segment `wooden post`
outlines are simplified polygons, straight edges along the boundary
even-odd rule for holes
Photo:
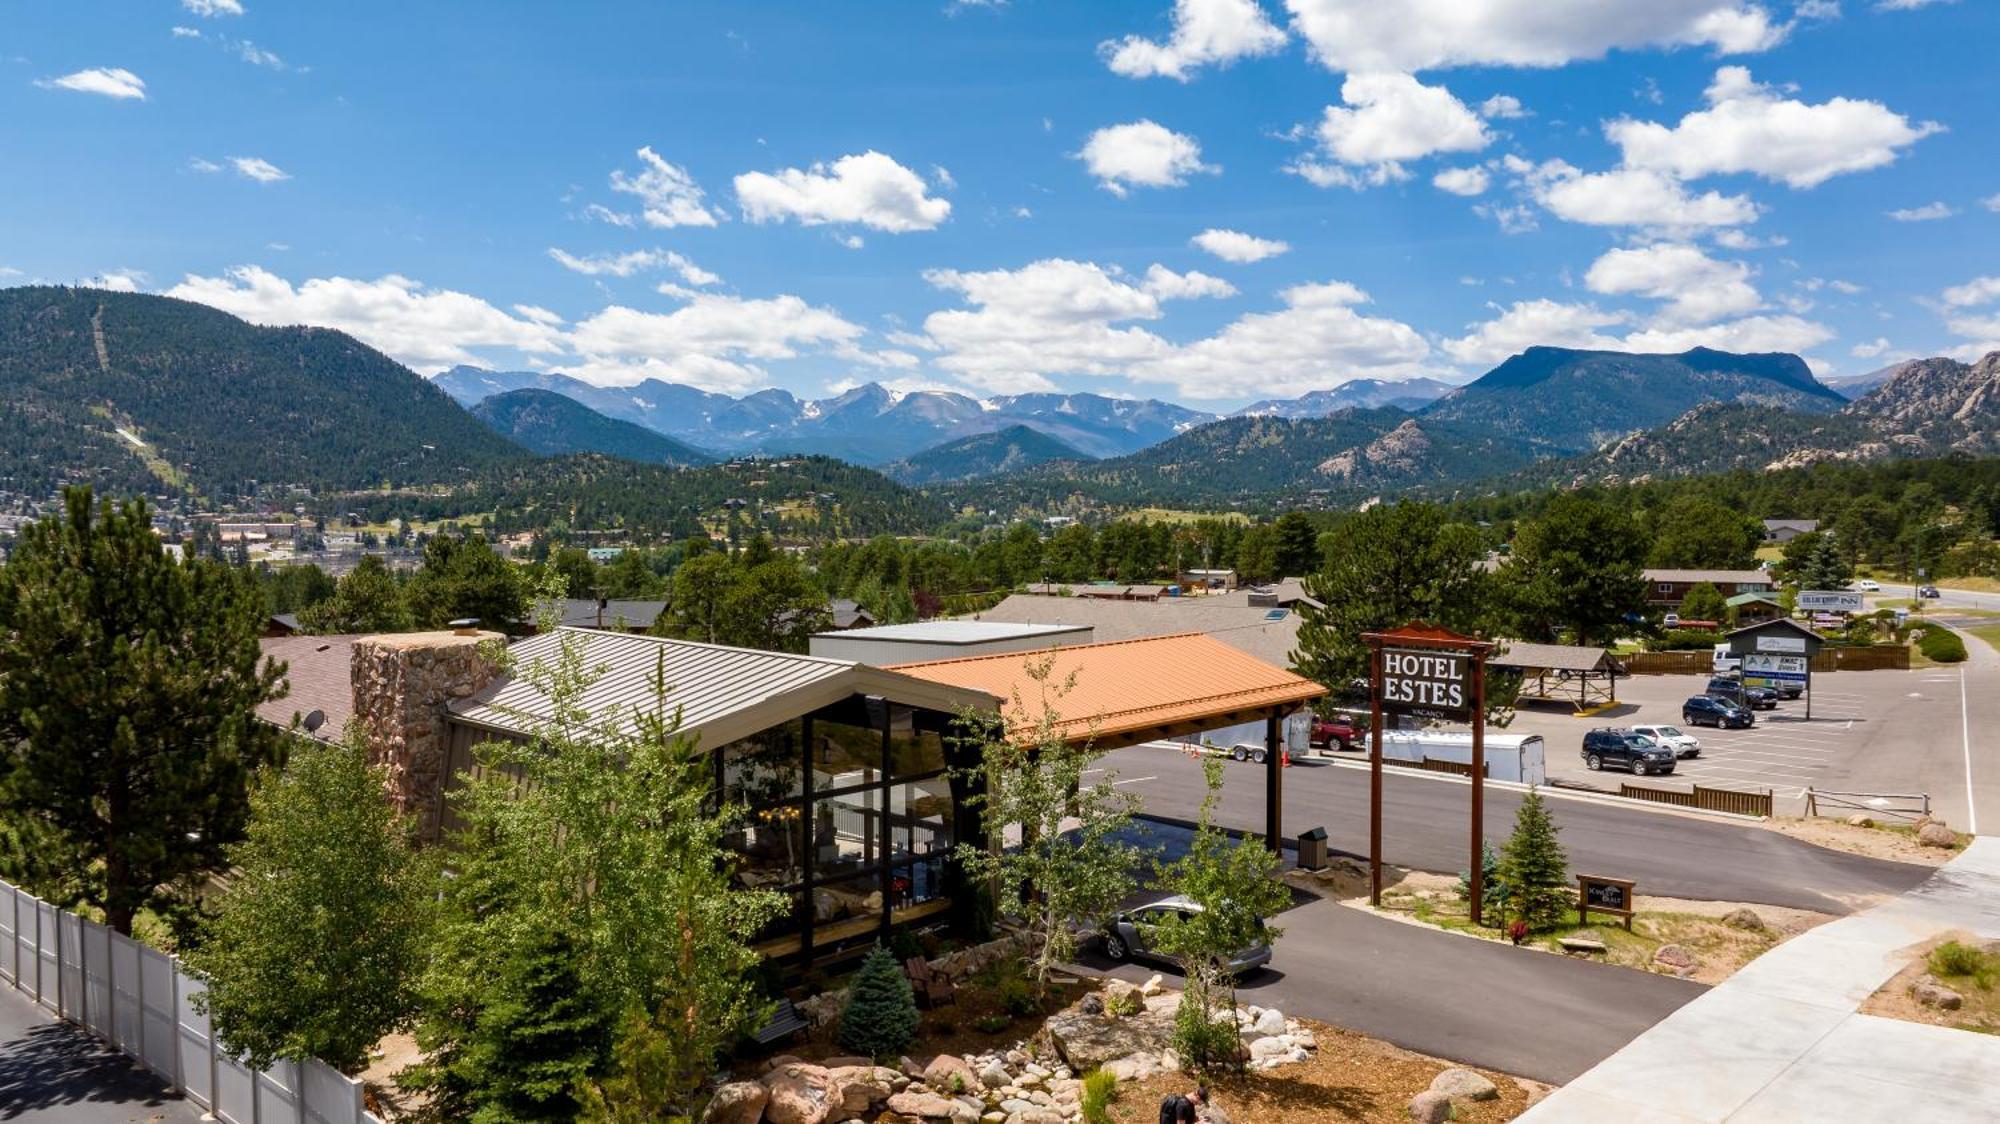
[[[1471,860],[1469,879],[1470,919],[1474,925],[1482,925],[1483,877],[1483,803],[1485,772],[1484,736],[1485,722],[1485,659],[1481,652],[1472,656],[1473,688],[1472,743],[1471,756],[1472,775],[1471,830]]]
[[[1266,846],[1274,854],[1282,856],[1282,775],[1284,750],[1281,720],[1275,707],[1266,718]]]
[[[1383,882],[1382,867],[1383,743],[1383,712],[1381,696],[1382,656],[1380,644],[1371,642],[1371,735],[1372,749],[1370,763],[1370,822],[1369,833],[1371,905],[1380,908]]]

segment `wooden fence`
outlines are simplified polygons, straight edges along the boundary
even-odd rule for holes
[[[1619,789],[1620,796],[1677,806],[1759,817],[1771,817],[1773,799],[1770,790],[1751,791],[1693,786],[1692,791],[1653,788],[1624,782]]]
[[[1425,757],[1419,761],[1404,761],[1385,758],[1385,763],[1394,764],[1421,770],[1467,777],[1471,777],[1473,773],[1471,763]],[[1486,774],[1490,776],[1491,762],[1486,762]]]
[[[1909,669],[1910,649],[1903,645],[1878,645],[1865,647],[1826,647],[1814,658],[1810,668],[1816,673],[1850,670]],[[1629,673],[1636,675],[1671,674],[1707,674],[1713,669],[1713,651],[1709,649],[1699,650],[1633,653],[1619,657]]]

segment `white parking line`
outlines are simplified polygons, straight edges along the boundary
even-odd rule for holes
[[[1976,805],[1973,794],[1972,761],[1969,732],[1969,707],[1964,668],[1961,664],[1959,671],[1961,698],[1961,719],[1968,806],[1968,832],[1977,836]]]

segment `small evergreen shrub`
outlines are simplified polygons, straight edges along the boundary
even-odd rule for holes
[[[1575,893],[1568,872],[1566,855],[1557,838],[1559,830],[1538,790],[1531,788],[1519,807],[1514,831],[1501,853],[1500,876],[1508,886],[1511,912],[1535,931],[1544,931],[1562,924],[1574,905]]]
[[[851,1053],[875,1058],[895,1056],[904,1052],[915,1038],[919,1021],[913,989],[892,955],[878,945],[866,958],[850,989],[840,1020],[837,1037],[840,1046]]]

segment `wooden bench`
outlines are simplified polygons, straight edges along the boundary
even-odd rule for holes
[[[951,979],[935,970],[925,958],[918,956],[906,960],[905,971],[920,1003],[927,1007],[933,1007],[948,1003],[955,1003],[955,985]]]
[[[808,1028],[809,1024],[790,999],[781,999],[766,1024],[751,1036],[761,1046],[769,1046],[790,1038]]]

